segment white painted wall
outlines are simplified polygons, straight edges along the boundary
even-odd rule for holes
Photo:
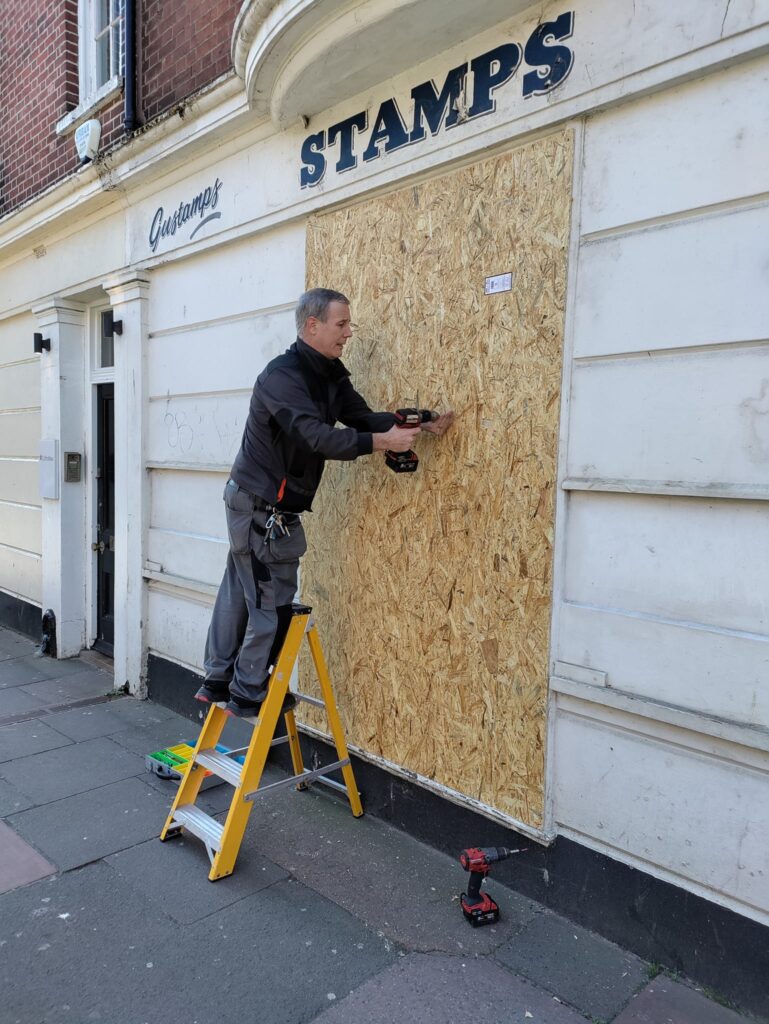
[[[41,433],[40,418],[40,356],[32,352],[33,333],[37,328],[30,314],[0,321],[0,590],[38,605],[41,601],[41,504],[38,481],[38,458]]]
[[[150,587],[147,641],[152,652],[200,671],[214,590],[221,578],[227,551],[222,492],[240,442],[254,380],[267,361],[290,345],[295,337],[293,306],[304,287],[304,223],[298,223],[228,247],[168,265],[153,272],[150,294],[150,333],[148,355],[148,417],[147,462],[151,470],[150,512],[146,563]]]
[[[584,139],[577,285],[572,293],[573,327],[568,436],[563,485],[569,495],[558,539],[561,555],[553,636],[552,794],[558,831],[769,923],[769,588],[769,219],[766,91],[769,63],[764,57],[587,119]]]

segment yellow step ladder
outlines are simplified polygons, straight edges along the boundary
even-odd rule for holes
[[[220,705],[212,704],[160,837],[162,841],[178,836],[185,829],[203,841],[211,862],[209,880],[215,881],[233,872],[254,800],[265,793],[285,785],[296,784],[296,789],[304,789],[315,779],[346,793],[354,816],[361,817],[363,811],[316,626],[311,619],[311,607],[294,604],[289,629],[269,683],[268,693],[258,719],[242,719],[256,725],[248,747],[223,753],[215,749],[229,716]],[[284,712],[287,736],[274,737],[291,676],[304,635],[306,635],[320,685],[322,699],[296,693],[299,700],[325,709],[338,756],[338,761],[312,771],[304,768],[295,718],[292,710]],[[235,791],[229,811],[223,824],[194,805],[207,769],[234,787]],[[260,788],[259,786],[270,747],[289,742],[295,776]],[[344,785],[323,777],[339,769],[343,772]],[[233,758],[245,753],[243,765]]]

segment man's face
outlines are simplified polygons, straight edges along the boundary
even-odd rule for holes
[[[325,320],[320,320],[314,317],[308,318],[303,333],[303,340],[314,349],[327,358],[332,359],[341,357],[345,344],[353,333],[350,316],[350,309],[348,305],[334,300],[329,304]]]

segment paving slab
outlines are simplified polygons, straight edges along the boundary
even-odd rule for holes
[[[23,692],[42,700],[49,706],[90,697],[104,696],[112,691],[113,681],[109,675],[97,669],[89,668],[57,678],[50,678],[23,686]]]
[[[315,1019],[314,1024],[403,1024],[414,1020],[424,1024],[565,1024],[586,1024],[583,1015],[555,1001],[552,995],[513,975],[487,958],[466,958],[444,955],[411,954],[372,978],[341,1002],[337,1002]]]
[[[38,805],[49,803],[85,791],[98,788],[119,780],[142,774],[145,770],[144,760],[125,750],[108,738],[98,738],[8,762],[0,766],[0,775]]]
[[[55,873],[56,868],[27,843],[12,829],[12,828],[0,821],[0,894],[31,883]]]
[[[157,836],[167,816],[169,805],[157,792],[136,778],[130,778],[12,815],[7,819],[19,833],[55,862],[61,870],[70,870]]]
[[[19,687],[10,687],[0,691],[0,725],[2,719],[11,716],[37,712],[45,706],[45,701],[25,692]]]
[[[6,762],[62,747],[72,744],[70,740],[38,719],[0,727],[0,763]]]
[[[637,994],[612,1024],[746,1024],[745,1018],[737,1013],[710,1000],[700,992],[660,975]]]
[[[90,662],[87,657],[75,657],[60,659],[37,655],[43,670],[48,678],[61,678],[92,670],[102,670]]]
[[[1,1024],[52,1024],[100,1022],[107,1024],[141,1024],[165,1020],[192,1023],[192,1015],[182,1013],[183,1003],[190,1005],[189,989],[178,988],[174,968],[181,958],[193,959],[179,940],[179,926],[163,915],[154,914],[150,905],[124,885],[105,864],[97,863],[0,896],[0,942],[3,946],[0,960]],[[188,985],[194,980],[188,974],[183,981]]]
[[[110,700],[107,705],[112,713],[116,715],[129,727],[145,727],[179,717],[176,713],[162,706],[147,700],[140,700],[134,697],[126,696],[119,696]]]
[[[348,913],[296,881],[290,880],[273,885],[184,930],[192,942],[207,943],[209,966],[219,992],[227,992],[224,1013],[214,990],[204,1002],[195,1002],[200,1022],[257,1020],[262,1024],[293,1024],[312,1020],[333,1001],[343,998],[396,959],[400,951],[383,936],[374,933]]]
[[[46,716],[46,724],[71,740],[81,741],[109,735],[126,728],[124,721],[112,712],[107,704],[98,704],[90,706],[59,712]],[[0,697],[0,708],[3,701]]]
[[[329,1002],[329,993],[341,998],[393,961],[398,953],[345,912],[295,882],[279,882],[186,928],[184,932],[102,861],[0,897],[0,941],[5,941],[0,964],[3,1024],[60,1024],[66,1021],[111,1024],[148,1024],[163,1020],[191,1024],[237,1024],[256,1019],[262,1024],[292,1024],[313,1019]]]
[[[45,658],[29,654],[0,662],[0,691],[33,683],[37,681],[49,679],[50,677],[45,668]]]
[[[473,930],[462,916],[458,896],[467,885],[467,876],[457,861],[372,817],[354,818],[346,801],[324,790],[301,792],[287,786],[255,802],[239,859],[258,852],[290,871],[296,878],[328,897],[395,941],[412,950],[487,953],[509,940],[542,908],[505,887],[496,887],[503,915],[497,925]]]
[[[111,738],[125,749],[143,757],[147,754],[183,742],[195,743],[199,731],[193,723],[185,722],[177,723],[173,720],[164,720],[158,723],[148,724],[141,727],[131,726],[123,722],[123,728],[113,733]]]
[[[210,864],[204,845],[194,838],[182,837],[160,842],[158,835],[165,819],[165,814],[150,840],[107,858],[107,863],[130,885],[180,924],[190,924],[288,877],[287,872],[263,857],[254,857],[240,866],[236,873],[213,884],[207,880]]]
[[[3,779],[0,779],[0,818],[19,812],[33,806],[33,802],[15,787]]]
[[[23,656],[31,655],[35,652],[36,646],[35,642],[31,639],[6,629],[0,629],[0,662]]]
[[[495,958],[515,972],[540,985],[589,1016],[601,1020],[610,1020],[648,979],[646,964],[637,957],[599,936],[550,911],[536,916],[511,942],[496,951]]]

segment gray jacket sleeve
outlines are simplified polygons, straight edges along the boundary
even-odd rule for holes
[[[319,417],[317,409],[304,383],[298,375],[277,367],[259,380],[260,393],[265,406],[283,431],[298,445],[332,460],[352,460],[373,450],[373,440],[370,432],[360,432],[354,428],[338,429],[327,424]]]

